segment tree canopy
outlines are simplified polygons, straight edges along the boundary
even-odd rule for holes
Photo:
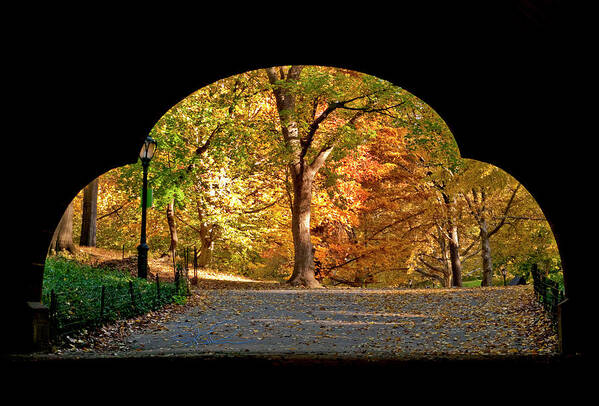
[[[158,151],[150,166],[149,184],[153,192],[153,204],[148,213],[148,241],[153,255],[166,255],[178,247],[198,247],[200,265],[259,278],[287,279],[301,285],[401,286],[413,283],[460,287],[463,279],[480,279],[488,286],[503,272],[510,276],[525,274],[533,263],[539,263],[548,274],[558,274],[561,268],[558,251],[551,229],[534,199],[517,180],[495,166],[461,158],[454,138],[446,124],[431,107],[401,87],[372,76],[339,68],[312,66],[288,66],[252,71],[220,80],[191,94],[168,111],[155,125],[150,135],[158,141]],[[141,171],[140,163],[112,170],[100,177],[97,198],[97,245],[109,248],[136,247],[139,234]],[[74,206],[74,234],[80,233],[82,191]]]

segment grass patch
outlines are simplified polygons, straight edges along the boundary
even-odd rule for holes
[[[178,292],[175,284],[159,282],[159,289],[155,282],[133,277],[128,273],[120,270],[95,268],[63,257],[52,257],[47,259],[45,267],[42,294],[42,302],[50,307],[51,303],[51,292],[55,293],[56,298],[52,320],[54,333],[58,335],[74,331],[86,327],[120,319],[128,318],[154,310],[174,301],[180,302],[184,292]],[[102,302],[102,293],[104,289],[104,299]]]
[[[465,287],[480,287],[481,285],[481,279],[475,279],[477,280],[462,281],[462,286]]]
[[[482,280],[480,279],[475,279],[471,280],[465,281],[463,279],[462,283],[462,287],[480,287],[481,285]],[[494,278],[492,284],[492,286],[504,286],[504,283],[502,278]]]

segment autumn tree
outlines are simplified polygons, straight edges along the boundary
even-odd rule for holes
[[[258,219],[268,209],[282,200],[280,173],[270,157],[276,156],[263,134],[268,134],[272,121],[268,113],[269,101],[265,94],[265,77],[261,72],[250,72],[221,80],[190,95],[167,112],[152,129],[151,135],[160,143],[160,153],[153,161],[150,173],[155,205],[163,208],[170,239],[167,252],[173,252],[182,239],[198,247],[198,265],[205,266],[209,265],[217,241],[222,239],[223,247],[242,251],[255,243],[248,235]],[[133,166],[122,171],[123,187],[127,188],[134,198],[139,187],[139,166]]]
[[[467,205],[468,212],[476,225],[481,254],[482,278],[481,286],[491,286],[495,268],[503,270],[504,279],[508,270],[516,263],[522,263],[530,260],[559,267],[559,255],[549,226],[542,212],[532,197],[517,180],[499,168],[479,161],[468,160],[464,170],[460,177],[459,186],[461,195]]]
[[[362,131],[357,121],[368,115],[373,114],[392,115],[397,108],[403,104],[400,89],[388,83],[369,76],[340,70],[315,67],[292,66],[269,68],[265,70],[271,85],[277,108],[282,141],[287,153],[288,167],[292,185],[292,232],[294,244],[294,270],[288,282],[293,285],[300,285],[310,287],[321,287],[314,277],[313,247],[310,231],[310,224],[313,182],[315,177],[334,150],[339,150],[340,155],[347,149],[360,143],[367,135],[367,131]]]
[[[449,234],[443,224],[447,222],[446,218],[443,222],[435,222],[428,236],[429,242],[428,247],[419,252],[417,256],[417,262],[420,266],[415,266],[414,270],[421,274],[430,278],[438,280],[443,287],[461,286],[461,280],[453,282],[456,277],[462,278],[462,265],[467,260],[476,256],[480,251],[480,249],[475,249],[477,240],[471,238],[471,243],[462,249],[453,252],[459,261],[452,261],[450,246],[450,242],[455,239],[462,242],[464,238],[459,239],[455,236],[459,234],[463,237],[465,234],[461,223],[462,233],[457,232],[458,227],[452,228],[456,232]]]
[[[324,265],[332,282],[357,286],[384,281],[400,280],[399,275],[407,271],[407,262],[422,241],[423,236],[429,226],[428,221],[422,221],[423,205],[428,199],[428,194],[416,186],[422,174],[405,147],[406,128],[383,127],[378,129],[375,136],[342,159],[331,174],[326,171],[325,184],[335,178],[336,186],[324,193],[318,193],[316,207],[317,211],[316,222],[318,228],[325,228],[326,234],[320,237],[319,247],[326,247]],[[323,201],[328,194],[330,207],[322,214]]]
[[[533,264],[545,275],[563,284],[563,275],[561,271],[561,262],[556,242],[550,227],[532,196],[522,187],[519,192],[520,198],[515,211],[507,217],[505,225],[491,241],[491,246],[493,258],[493,266],[500,270],[504,278],[517,276],[528,277]]]
[[[414,268],[419,272],[425,275],[432,275],[445,286],[449,285],[458,287],[462,287],[462,256],[468,253],[468,248],[462,253],[459,230],[461,210],[456,194],[450,187],[455,180],[463,165],[455,140],[442,119],[430,108],[422,108],[410,114],[406,125],[410,126],[409,142],[408,147],[418,158],[418,164],[427,174],[421,179],[420,186],[431,193],[431,201],[426,212],[433,218],[432,222],[434,226],[430,235],[433,240],[433,245],[438,245],[439,251],[436,255],[429,258],[438,261],[435,265],[423,258],[432,252],[420,252],[418,263],[425,268]]]
[[[468,205],[470,213],[478,225],[481,248],[482,268],[482,277],[481,286],[491,286],[493,275],[492,255],[490,239],[504,226],[513,207],[517,193],[521,187],[520,182],[513,186],[508,185],[510,180],[507,174],[496,167],[475,161],[469,161],[467,170],[462,175],[461,187],[467,189],[461,194]],[[500,199],[504,196],[508,198]]]

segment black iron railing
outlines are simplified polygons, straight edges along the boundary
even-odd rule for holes
[[[132,282],[109,285],[101,285],[86,289],[84,293],[79,293],[75,298],[67,292],[57,292],[53,290],[45,294],[41,300],[49,306],[50,335],[51,339],[85,328],[95,327],[114,320],[129,318],[155,310],[175,301],[177,296],[186,296],[190,294],[189,285],[186,279],[177,277],[175,283],[165,283],[161,284],[157,276],[154,284],[148,284],[144,286],[137,285]]]
[[[558,316],[558,306],[565,298],[564,292],[560,288],[558,282],[552,280],[541,274],[537,267],[534,265],[531,271],[533,279],[533,285],[536,299],[541,303],[550,316],[555,328],[557,328]]]

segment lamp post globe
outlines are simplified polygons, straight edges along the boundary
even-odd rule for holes
[[[148,135],[142,146],[139,156],[141,160],[143,171],[143,181],[141,202],[142,206],[141,232],[140,245],[137,247],[138,251],[138,277],[146,279],[148,272],[148,254],[149,248],[146,242],[146,222],[147,200],[147,177],[149,164],[154,155],[158,143]]]
[[[147,136],[143,144],[139,154],[141,161],[142,159],[142,164],[145,160],[149,165],[149,163],[153,157],[157,147],[157,143],[152,137],[148,136]]]

